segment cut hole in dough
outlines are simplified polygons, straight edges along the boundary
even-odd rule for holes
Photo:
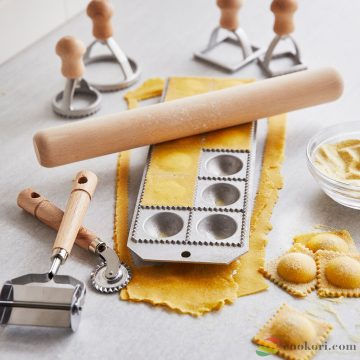
[[[277,259],[271,261],[262,268],[258,270],[267,278],[284,289],[292,295],[302,297],[306,296],[316,288],[316,265],[314,255],[309,249],[300,244],[295,244],[284,254]]]
[[[331,325],[321,320],[312,317],[293,308],[286,304],[283,304],[273,317],[264,325],[253,339],[253,342],[259,345],[269,347],[277,350],[276,354],[286,359],[293,360],[298,360],[309,359],[325,341],[332,329]]]
[[[341,296],[350,297],[360,297],[360,254],[345,254],[329,251],[317,251],[316,257],[317,269],[317,275],[318,295],[325,297],[337,297]]]

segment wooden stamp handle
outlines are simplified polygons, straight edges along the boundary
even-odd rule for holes
[[[220,25],[221,27],[231,31],[235,31],[238,28],[239,24],[237,14],[239,10],[243,3],[243,0],[217,0],[217,5],[220,9],[221,13],[220,21]]]
[[[111,22],[111,18],[113,15],[113,9],[112,5],[108,2],[103,0],[91,0],[87,8],[87,15],[92,19],[93,25],[93,30],[92,30],[94,37],[98,40],[103,41],[109,38],[113,35],[113,30]]]
[[[59,40],[56,46],[56,54],[61,58],[62,64],[61,69],[63,76],[69,79],[76,79],[81,78],[84,72],[83,54],[84,54],[86,49],[81,41],[71,36],[66,36]]]
[[[20,192],[18,196],[17,201],[18,206],[35,217],[37,219],[51,228],[55,230],[59,229],[64,213],[64,212],[53,204],[46,198],[31,188],[27,188]],[[88,251],[90,245],[94,240],[99,239],[97,235],[85,227],[81,227],[77,235],[75,242],[78,246]]]
[[[293,32],[295,27],[294,24],[294,14],[298,7],[296,0],[273,0],[271,7],[271,11],[275,14],[274,31],[278,36],[284,36],[289,34]]]
[[[60,224],[53,248],[53,250],[58,249],[65,249],[69,255],[81,226],[97,184],[97,178],[94,173],[84,170],[86,171],[81,171],[76,175],[70,197],[67,203],[63,218]]]

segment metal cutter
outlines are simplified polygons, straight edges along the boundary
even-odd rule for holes
[[[113,38],[113,28],[110,20],[113,14],[113,8],[110,3],[102,0],[92,0],[87,7],[87,15],[93,20],[93,34],[95,39],[88,47],[85,53],[84,58],[85,65],[89,65],[93,63],[106,62],[114,62],[118,64],[123,74],[123,78],[118,80],[117,82],[107,84],[99,83],[91,83],[91,85],[101,91],[114,91],[126,88],[134,84],[139,79],[140,73],[139,67],[135,61],[127,57]],[[96,44],[101,44],[107,47],[111,54],[107,55],[100,55],[92,56],[91,54]]]
[[[210,37],[207,47],[203,50],[194,54],[194,58],[219,67],[228,72],[235,72],[257,59],[264,53],[264,50],[257,47],[251,44],[244,30],[238,25],[237,13],[241,6],[242,6],[243,0],[217,0],[217,4],[221,12],[220,25],[214,29]],[[236,64],[231,64],[223,60],[217,59],[208,53],[223,43],[227,43],[239,48],[242,54]],[[219,40],[220,33],[223,29],[228,32],[229,36]]]
[[[126,286],[131,279],[131,269],[125,264],[120,261],[115,251],[111,248],[95,234],[87,228],[81,227],[75,241],[78,246],[94,254],[100,258],[101,262],[91,274],[91,282],[94,288],[101,292],[110,294],[115,292]],[[59,228],[63,215],[63,211],[58,208],[47,199],[31,188],[28,188],[19,193],[17,204],[23,209],[48,226],[56,230]]]
[[[53,100],[52,105],[54,112],[61,116],[71,118],[79,118],[88,116],[96,112],[100,109],[101,101],[101,95],[96,89],[91,86],[83,79],[84,67],[82,57],[85,51],[85,48],[82,42],[70,36],[66,36],[59,40],[56,46],[56,52],[62,60],[62,73],[66,79],[65,89],[57,94]],[[86,101],[85,106],[82,102],[80,106],[75,105],[75,100]]]
[[[74,242],[96,187],[97,181],[96,175],[89,171],[82,171],[77,174],[64,215],[60,224],[53,248],[51,266],[48,272],[43,274],[29,274],[7,281],[1,289],[0,298],[0,324],[25,325],[60,327],[68,327],[75,331],[78,327],[85,298],[86,289],[83,282],[69,276],[57,275],[59,268],[66,260],[71,251]],[[37,194],[33,192],[32,196],[36,198]]]
[[[296,0],[272,0],[271,9],[275,16],[274,31],[276,35],[270,44],[264,56],[264,58],[259,60],[259,64],[265,72],[267,76],[271,77],[278,76],[300,71],[307,69],[307,66],[302,63],[301,58],[300,50],[294,38],[290,35],[294,30],[293,16],[297,8],[297,4]],[[274,64],[274,60],[289,59],[293,65],[279,70],[275,70],[270,67]],[[294,51],[288,51],[280,53],[274,53],[276,48],[280,43],[287,41],[294,47]]]

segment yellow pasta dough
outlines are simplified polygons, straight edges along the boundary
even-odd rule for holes
[[[131,254],[126,245],[128,234],[128,189],[129,167],[129,152],[122,152],[118,160],[117,179],[117,190],[114,239],[116,251],[123,260],[131,265],[133,272],[133,278],[126,288],[121,290],[120,299],[137,302],[146,302],[153,305],[164,306],[171,310],[196,316],[203,315],[208,312],[220,309],[223,305],[234,302],[237,297],[252,294],[267,289],[267,284],[263,277],[258,271],[259,266],[263,266],[267,234],[271,229],[270,217],[278,197],[278,193],[283,183],[280,171],[284,154],[286,129],[286,114],[268,119],[268,130],[258,191],[253,208],[249,246],[249,251],[239,259],[228,265],[175,264],[169,263],[142,267],[134,264]],[[249,82],[246,80],[226,79],[194,78],[170,78],[166,100],[187,96]],[[156,145],[155,148],[170,146],[179,146],[184,149],[205,141],[204,137],[200,136],[176,140],[166,143]],[[147,95],[142,88],[137,97],[136,90],[132,92],[131,104],[136,104],[138,100]],[[157,170],[157,176],[163,169],[162,163]],[[224,138],[224,142],[232,138]]]
[[[335,251],[344,253],[353,252],[357,253],[357,250],[353,240],[349,232],[345,230],[333,230],[335,231],[330,231],[310,233],[301,234],[294,237],[294,243],[298,243],[302,244],[311,250],[311,251],[316,252],[319,250],[324,250]]]
[[[340,296],[355,297],[360,297],[360,254],[345,254],[329,251],[321,250],[316,253],[317,271],[317,275],[318,295],[325,297],[336,297]]]
[[[288,360],[306,360],[312,357],[320,346],[326,339],[332,329],[331,325],[323,321],[314,318],[293,308],[286,304],[283,304],[273,317],[264,325],[253,339],[253,343],[271,348],[276,349],[276,354]]]
[[[316,283],[316,265],[313,253],[302,245],[300,244],[295,244],[284,254],[277,259],[271,261],[262,268],[258,270],[267,278],[284,289],[293,296],[305,297],[309,293],[315,289]]]

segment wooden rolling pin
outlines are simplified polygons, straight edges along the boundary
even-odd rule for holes
[[[324,68],[316,70],[310,70],[216,91],[204,94],[140,108],[84,121],[42,130],[36,133],[34,137],[35,150],[40,164],[47,167],[53,167],[146,145],[153,144],[233,126],[257,120],[262,118],[333,101],[341,96],[343,89],[342,79],[337,71],[331,68]]]

